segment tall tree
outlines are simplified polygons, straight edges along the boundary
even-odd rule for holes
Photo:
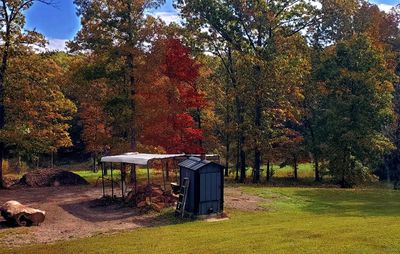
[[[2,0],[0,4],[0,35],[2,43],[1,48],[0,77],[0,130],[2,130],[6,124],[5,105],[5,82],[9,65],[9,59],[17,52],[21,50],[23,51],[29,49],[29,45],[38,44],[42,46],[45,42],[43,37],[38,32],[27,30],[25,27],[25,11],[31,7],[36,2],[47,4],[51,4],[51,2],[46,0]],[[0,189],[2,186],[3,172],[3,168],[2,164],[3,160],[5,146],[4,142],[0,142]]]
[[[241,53],[248,54],[264,60],[269,60],[273,59],[275,51],[275,35],[289,37],[305,28],[313,17],[313,7],[305,1],[290,0],[279,2],[257,1],[232,1],[228,0],[214,1],[202,0],[192,1],[178,0],[177,5],[181,10],[183,16],[188,22],[190,26],[199,26],[208,30],[209,34],[215,34],[222,39],[230,46]],[[252,125],[257,129],[261,128],[263,108],[260,95],[257,91],[254,95],[253,121]],[[260,146],[255,141],[254,150],[254,167],[255,172],[253,182],[259,182],[259,176],[261,160],[261,155]],[[240,181],[244,182],[246,169],[245,160],[245,153],[242,147],[240,154],[241,154],[241,174]],[[237,110],[239,113],[237,117],[238,125],[243,126],[242,110],[239,104]],[[255,63],[253,77],[260,77],[261,67]],[[257,90],[260,80],[254,80],[251,89]],[[244,143],[244,136],[239,137],[239,143]]]
[[[158,147],[162,147],[166,152],[175,153],[201,153],[204,151],[201,144],[202,138],[202,129],[194,125],[194,119],[190,114],[190,110],[198,110],[203,108],[206,104],[203,93],[198,88],[196,84],[200,73],[199,71],[200,65],[191,58],[189,49],[184,47],[179,40],[172,38],[167,39],[162,39],[155,42],[151,52],[146,59],[146,64],[141,67],[141,77],[139,80],[138,106],[143,110],[137,119],[140,121],[141,133],[140,140],[142,144]]]
[[[76,112],[76,107],[72,102],[64,96],[60,87],[62,75],[62,70],[53,60],[46,56],[34,54],[24,54],[20,56],[11,58],[9,62],[10,66],[7,77],[5,81],[6,87],[5,109],[7,114],[6,123],[1,132],[1,140],[5,143],[8,150],[15,150],[19,154],[25,155],[32,160],[37,161],[38,157],[43,154],[52,154],[56,152],[58,148],[71,146],[72,144],[68,131],[70,126],[69,121]]]
[[[374,47],[370,39],[364,35],[356,35],[350,40],[338,43],[335,47],[327,48],[319,73],[319,77],[321,88],[324,92],[319,114],[322,115],[317,123],[321,126],[320,135],[325,137],[324,147],[329,170],[342,187],[349,187],[364,179],[388,151],[393,147],[391,142],[383,133],[384,128],[389,124],[393,116],[392,101],[393,83],[395,79],[392,71],[388,67],[384,60],[382,50]]]
[[[104,51],[111,52],[114,57],[122,57],[125,64],[127,79],[127,85],[129,86],[131,114],[130,127],[130,142],[132,151],[137,151],[137,140],[136,105],[135,98],[137,92],[135,70],[139,64],[138,57],[143,49],[146,48],[146,43],[151,41],[155,34],[153,30],[157,25],[157,21],[153,18],[145,14],[146,10],[157,7],[164,3],[164,0],[127,0],[117,1],[95,0],[76,0],[77,13],[81,18],[82,29],[78,33],[73,42],[69,42],[69,47],[73,50],[89,50],[95,53],[100,53]]]

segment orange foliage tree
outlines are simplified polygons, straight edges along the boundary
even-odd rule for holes
[[[193,60],[190,54],[190,50],[183,46],[179,40],[170,38],[160,40],[155,43],[151,51],[147,56],[146,63],[142,67],[139,92],[137,96],[141,111],[138,115],[138,122],[141,123],[140,142],[144,145],[162,147],[167,153],[202,153],[204,150],[201,145],[203,137],[203,132],[200,128],[196,127],[190,111],[200,109],[206,106],[206,102],[204,98],[204,93],[200,91],[196,83],[199,76],[199,71],[200,65]]]

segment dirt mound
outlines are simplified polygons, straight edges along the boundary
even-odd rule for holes
[[[37,170],[30,172],[26,174],[21,178],[19,183],[22,185],[26,185],[30,187],[40,187],[57,186],[80,185],[86,185],[89,183],[80,176],[76,174],[71,172],[58,169],[37,169]]]

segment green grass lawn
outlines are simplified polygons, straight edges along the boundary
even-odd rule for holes
[[[305,163],[303,164],[299,164],[298,167],[298,177],[301,178],[310,178],[314,177],[314,171],[313,164],[309,163]],[[293,167],[289,166],[286,166],[281,168],[277,165],[273,165],[274,175],[273,177],[292,177],[294,176],[294,172]],[[266,169],[265,167],[264,172]]]
[[[74,170],[76,171],[71,171],[79,175],[89,182],[89,183],[94,184],[98,181],[101,182],[101,171],[94,172],[89,170]],[[162,180],[162,173],[153,169],[150,169],[150,178],[151,182],[157,184],[161,184]],[[136,174],[137,172],[138,184],[147,182],[147,169],[143,168],[137,168]],[[113,172],[113,179],[118,182],[120,179],[120,172],[122,172],[118,169],[114,169]],[[111,180],[111,172],[112,171],[108,170],[108,175],[104,177]],[[175,180],[175,175],[171,172],[170,174],[171,178],[170,177],[171,180]],[[127,172],[130,173],[129,169]]]
[[[382,188],[375,188],[348,190],[329,188],[272,188],[248,186],[241,186],[243,191],[266,198],[261,205],[265,207],[265,211],[246,212],[234,210],[227,211],[232,219],[220,222],[186,221],[179,223],[173,218],[170,210],[161,215],[170,220],[170,225],[137,229],[133,231],[111,235],[101,235],[91,238],[59,242],[53,244],[28,246],[12,249],[0,248],[2,253],[400,253],[400,192]]]

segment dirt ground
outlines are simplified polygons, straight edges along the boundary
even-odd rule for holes
[[[97,188],[92,186],[69,186],[67,187],[25,188],[9,190],[0,190],[0,204],[10,200],[16,200],[26,205],[46,211],[46,218],[44,223],[37,227],[32,227],[22,234],[11,234],[0,238],[0,244],[11,245],[21,245],[35,243],[46,243],[74,238],[82,238],[104,233],[114,233],[119,231],[132,229],[141,227],[161,225],[167,223],[165,218],[154,212],[145,214],[141,213],[138,209],[116,205],[112,206],[93,206],[93,201],[101,196],[101,188]],[[262,209],[257,205],[264,199],[242,193],[238,188],[225,188],[225,207],[229,209],[252,210]],[[0,215],[0,236],[2,230],[10,230]]]

